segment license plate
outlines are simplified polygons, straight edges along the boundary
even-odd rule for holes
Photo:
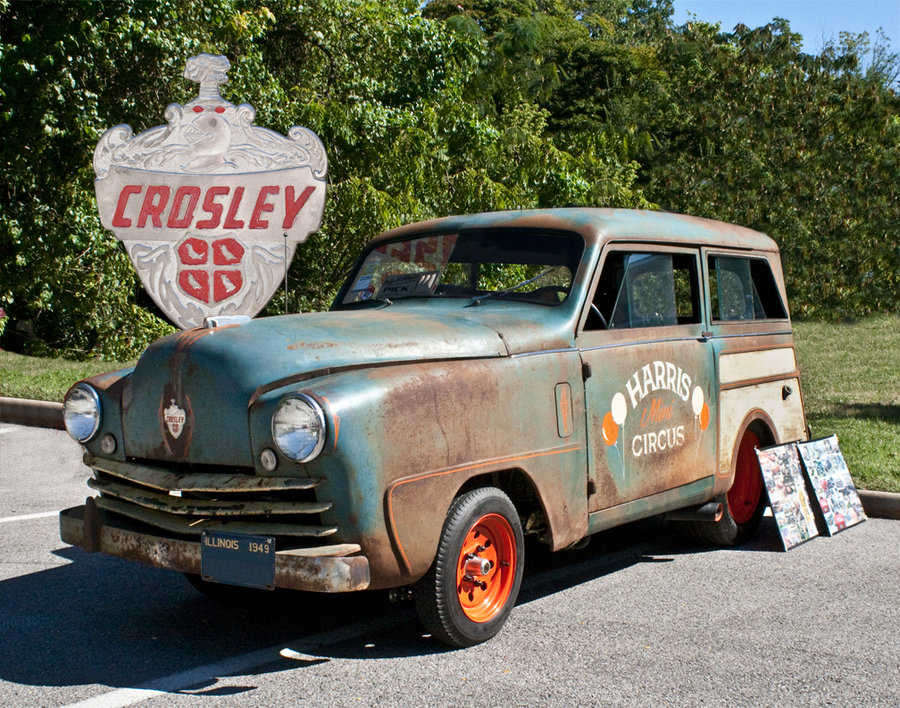
[[[273,590],[275,571],[275,539],[271,536],[252,535],[222,532],[203,531],[201,535],[201,573],[203,580],[220,583]]]

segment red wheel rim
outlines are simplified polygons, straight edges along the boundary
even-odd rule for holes
[[[517,560],[515,537],[510,523],[501,515],[492,513],[484,516],[475,523],[466,535],[459,556],[457,568],[457,588],[460,607],[469,620],[480,623],[488,622],[500,613],[506,604],[513,587]],[[473,566],[480,564],[482,570],[487,568],[486,560],[490,565],[486,573],[473,572]]]
[[[744,524],[752,519],[758,506],[762,492],[762,477],[757,456],[755,450],[759,445],[759,438],[749,429],[744,435],[738,450],[734,482],[727,495],[728,506],[732,517],[737,524]]]

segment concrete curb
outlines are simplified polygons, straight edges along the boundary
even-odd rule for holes
[[[877,518],[900,519],[900,494],[877,491],[863,490],[858,491],[864,510],[868,516]]]
[[[65,428],[63,420],[63,403],[12,398],[8,397],[0,397],[0,421],[20,425],[57,429],[61,430]]]
[[[0,397],[0,422],[37,427],[64,429],[63,416],[63,407],[61,403],[12,398],[8,397]],[[877,518],[900,519],[900,494],[860,489],[859,494],[866,516]]]

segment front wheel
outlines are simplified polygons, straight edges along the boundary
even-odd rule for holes
[[[421,621],[434,637],[451,646],[464,647],[486,641],[499,632],[514,605],[520,588],[523,570],[524,538],[518,514],[509,497],[499,489],[487,487],[465,493],[456,498],[450,508],[444,524],[435,561],[427,573],[415,586],[415,602]]]

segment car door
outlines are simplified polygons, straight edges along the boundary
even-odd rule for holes
[[[585,374],[585,393],[589,454],[589,511],[599,511],[672,490],[682,490],[687,504],[711,488],[717,453],[715,361],[704,323],[699,249],[635,244],[609,244],[604,253],[589,312],[577,340]]]

